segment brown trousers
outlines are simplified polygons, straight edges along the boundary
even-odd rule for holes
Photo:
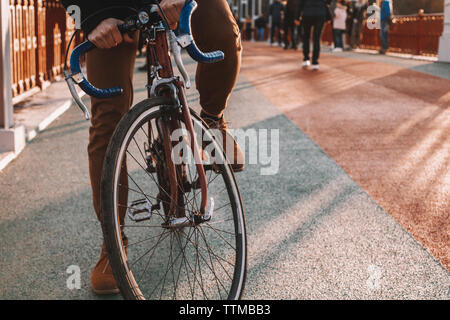
[[[92,112],[92,122],[89,131],[90,138],[88,148],[90,177],[93,194],[93,202],[95,211],[100,221],[100,186],[103,162],[109,141],[119,121],[131,106],[133,99],[133,86],[132,82],[137,46],[137,39],[135,44],[122,44],[114,48],[106,50],[95,49],[87,54],[87,71],[89,80],[95,87],[104,88],[120,86],[125,90],[122,96],[106,99],[91,99]],[[226,0],[197,0],[198,7],[192,18],[193,35],[199,48],[204,51],[222,50],[225,54],[224,61],[213,64],[198,64],[196,74],[196,85],[200,95],[200,103],[203,109],[207,114],[220,116],[226,107],[228,99],[235,85],[240,68],[241,54],[241,43],[239,29],[233,17]],[[127,203],[127,189],[122,187],[119,191],[119,203]],[[120,179],[122,185],[127,186],[127,176],[124,169]]]

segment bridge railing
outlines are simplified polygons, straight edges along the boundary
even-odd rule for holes
[[[411,16],[395,16],[389,32],[389,51],[418,55],[423,55],[438,56],[439,39],[443,31],[444,17],[442,14],[424,14],[420,11],[419,14]],[[380,49],[381,45],[378,29],[369,29],[364,22],[361,38],[360,48],[373,49]],[[325,27],[322,37],[323,42],[329,44],[333,44],[332,27],[330,22]],[[348,37],[346,37],[346,42],[349,43]]]
[[[74,25],[62,6],[57,0],[10,0],[10,25],[11,53],[12,87],[13,103],[17,103],[30,95],[47,87],[50,82],[60,78],[62,72],[65,49],[71,36],[75,30]],[[81,41],[82,35],[80,34],[76,37],[74,45]]]

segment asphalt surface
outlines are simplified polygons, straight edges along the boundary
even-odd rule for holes
[[[249,82],[241,76],[225,115],[233,128],[279,129],[279,172],[274,175],[260,175],[263,165],[247,165],[246,172],[236,174],[246,212],[249,243],[249,269],[244,299],[449,299],[449,272],[365,192],[316,144],[298,127],[285,116]],[[98,257],[101,241],[101,232],[92,207],[87,162],[88,123],[84,121],[80,112],[74,107],[58,119],[28,145],[21,155],[0,173],[0,233],[2,238],[0,269],[0,299],[104,299],[93,294],[90,289],[89,274]],[[81,289],[68,290],[66,283],[68,277],[67,268],[72,265],[80,266],[81,273]],[[142,73],[136,73],[136,101],[144,96]],[[192,89],[188,99],[195,103],[197,95]],[[195,65],[191,63],[189,67],[192,76]]]

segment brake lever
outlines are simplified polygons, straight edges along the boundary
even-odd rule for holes
[[[180,40],[175,34],[173,31],[170,31],[169,34],[170,50],[173,56],[178,69],[181,74],[183,78],[185,83],[185,86],[188,90],[191,86],[190,79],[186,69],[182,60],[181,50],[183,46]]]
[[[68,86],[70,92],[74,100],[84,114],[86,120],[90,120],[90,114],[87,107],[86,106],[81,99],[77,91],[75,86],[75,82],[68,70],[64,70],[64,72],[65,80]]]

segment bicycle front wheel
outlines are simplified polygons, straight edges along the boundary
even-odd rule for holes
[[[113,273],[123,297],[127,299],[193,299],[238,299],[242,297],[246,275],[247,253],[245,218],[240,194],[232,170],[223,153],[205,124],[192,110],[191,113],[200,149],[205,146],[201,140],[214,144],[215,160],[214,165],[205,166],[208,185],[209,208],[213,207],[212,220],[197,224],[184,224],[179,227],[168,227],[169,210],[173,195],[173,188],[177,188],[176,218],[188,217],[198,213],[201,195],[195,163],[181,162],[176,165],[178,181],[177,186],[171,186],[164,149],[164,139],[169,139],[161,128],[168,123],[176,123],[181,132],[187,132],[181,110],[175,108],[164,98],[146,99],[132,108],[120,122],[114,133],[108,148],[104,163],[101,188],[102,228]],[[179,140],[191,141],[181,136]]]

